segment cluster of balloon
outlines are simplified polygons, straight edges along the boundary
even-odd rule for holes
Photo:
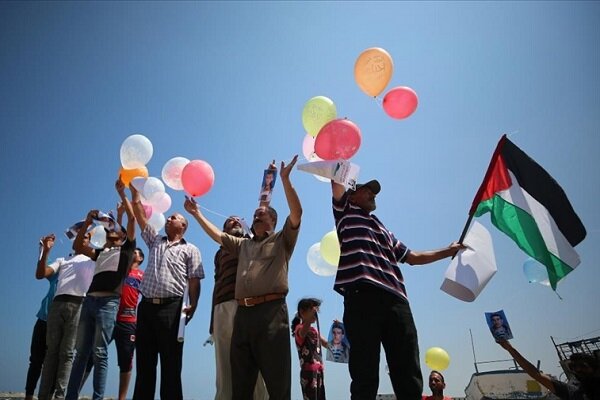
[[[548,273],[546,267],[533,258],[528,258],[523,265],[523,271],[529,283],[537,283],[546,286],[550,286],[550,283]]]
[[[302,113],[302,121],[306,134],[303,140],[302,147],[303,155],[309,162],[326,160],[349,159],[357,152],[361,142],[361,137],[360,130],[353,122],[343,118],[337,119],[337,110],[333,101],[325,96],[315,96],[307,101],[304,106]],[[319,180],[323,182],[329,182],[329,179],[316,175],[312,175]]]
[[[167,211],[171,206],[171,197],[165,191],[164,185],[160,179],[154,177],[150,177],[146,165],[152,157],[153,153],[153,146],[150,140],[141,134],[135,134],[126,138],[123,142],[120,149],[120,157],[122,166],[119,172],[122,181],[128,187],[132,184],[140,194],[143,207],[149,224],[158,231],[164,226],[165,220],[163,213]]]
[[[375,97],[382,93],[390,81],[393,73],[393,62],[391,56],[387,51],[381,48],[374,47],[365,50],[360,54],[355,63],[354,70],[354,75],[356,83],[363,92],[370,96]],[[390,90],[384,95],[383,102],[383,110],[391,117],[397,119],[403,119],[408,117],[414,113],[418,104],[418,98],[414,90],[405,86],[399,86]]]
[[[425,362],[428,367],[433,370],[442,371],[448,368],[450,361],[450,357],[448,353],[442,348],[438,347],[431,347],[426,351],[425,358]]]
[[[186,164],[181,173],[181,183],[183,188],[190,196],[195,197],[203,195],[211,189],[214,183],[214,173],[212,167],[206,162],[202,160],[193,160]]]
[[[132,179],[136,177],[148,177],[148,171],[146,166],[153,154],[153,146],[149,139],[140,134],[135,134],[126,138],[123,142],[120,149],[120,158],[122,167],[119,172],[123,182],[128,188]]]
[[[331,276],[336,274],[340,256],[340,247],[336,231],[332,230],[324,235],[321,240],[310,247],[307,253],[307,263],[310,269],[316,274],[320,276]]]
[[[321,243],[317,242],[310,247],[307,253],[307,263],[311,271],[320,276],[331,276],[336,274],[337,270],[337,264],[333,265],[329,263],[322,257],[321,250]]]

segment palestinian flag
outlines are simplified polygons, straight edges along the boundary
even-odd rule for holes
[[[586,230],[570,203],[562,188],[543,168],[503,135],[497,146],[483,181],[476,195],[468,215],[478,217],[490,211],[492,223],[517,243],[524,252],[546,266],[552,288],[556,290],[556,283],[574,269],[580,262],[579,256],[573,248],[586,237]]]

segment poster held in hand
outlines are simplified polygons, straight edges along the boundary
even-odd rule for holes
[[[187,322],[187,315],[183,310],[188,306],[189,298],[188,300],[189,295],[188,291],[188,287],[187,284],[184,290],[181,312],[180,315],[178,331],[177,338],[178,342],[182,342],[184,341],[185,331],[185,326]]]

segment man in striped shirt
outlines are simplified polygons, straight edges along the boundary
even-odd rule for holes
[[[344,186],[332,181],[333,211],[341,252],[334,290],[344,296],[344,315],[343,320],[350,343],[349,369],[351,377],[351,399],[376,399],[379,381],[380,348],[383,344],[388,362],[389,372],[396,398],[406,400],[421,400],[423,385],[420,367],[417,332],[408,301],[403,278],[399,263],[414,265],[428,264],[454,255],[464,246],[455,242],[443,249],[428,251],[414,251],[409,249],[392,234],[372,212],[376,209],[375,197],[382,190],[378,180],[372,180],[364,184],[357,184],[355,190],[345,190]]]

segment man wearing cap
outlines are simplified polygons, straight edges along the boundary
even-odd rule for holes
[[[296,155],[287,166],[282,161],[280,176],[290,212],[281,231],[274,232],[277,221],[277,213],[272,207],[262,205],[255,210],[252,226],[254,234],[253,239],[236,237],[223,232],[204,217],[193,199],[186,199],[185,208],[198,222],[208,235],[230,253],[238,256],[235,296],[238,303],[231,342],[231,364],[233,391],[232,400],[251,400],[259,371],[263,375],[270,400],[289,400],[291,396],[291,352],[289,336],[289,318],[285,297],[288,291],[288,274],[289,262],[298,237],[302,211],[300,201],[290,179],[290,173],[297,160]]]
[[[396,398],[406,400],[421,400],[423,385],[419,357],[417,333],[408,301],[403,276],[398,264],[405,263],[412,265],[428,264],[454,255],[464,246],[455,242],[443,249],[428,251],[414,251],[409,249],[392,234],[372,212],[376,209],[375,198],[382,188],[377,180],[356,185],[356,189],[346,191],[343,185],[332,181],[333,211],[341,252],[334,290],[344,296],[344,315],[343,320],[350,343],[349,371],[351,376],[351,399],[376,399],[379,381],[380,346],[383,345],[388,363],[390,377]]]

